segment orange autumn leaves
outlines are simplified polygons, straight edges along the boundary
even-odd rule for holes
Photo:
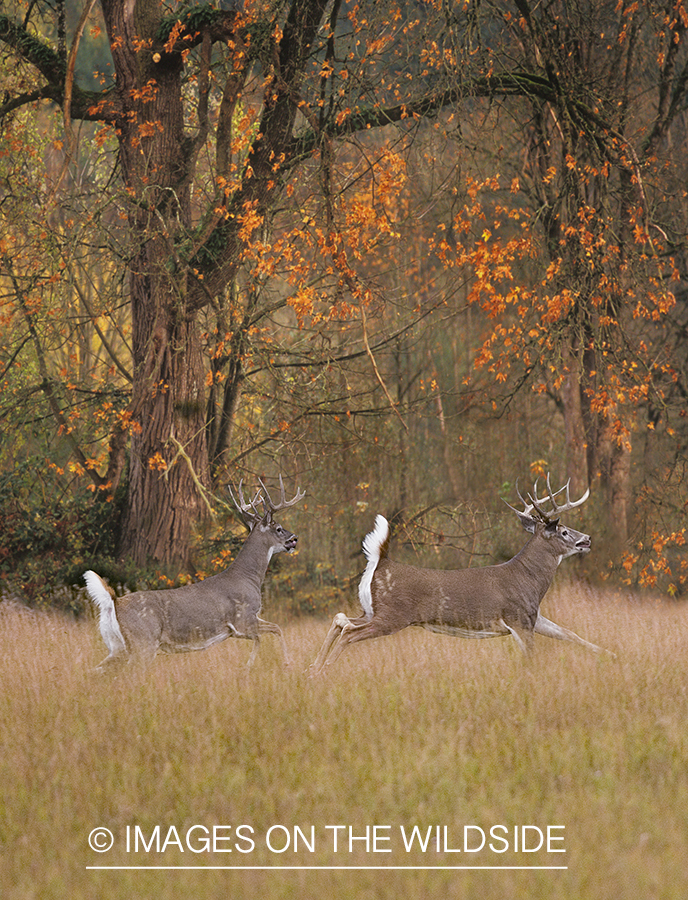
[[[676,304],[670,287],[677,274],[673,262],[648,243],[645,232],[633,239],[635,253],[620,247],[617,238],[618,224],[583,204],[572,221],[560,224],[558,255],[547,262],[544,238],[533,213],[518,204],[510,204],[503,199],[519,193],[516,179],[507,187],[497,175],[481,182],[467,178],[464,202],[452,220],[452,240],[442,226],[430,245],[443,264],[465,280],[467,303],[480,307],[486,318],[484,339],[475,352],[474,367],[488,371],[497,382],[504,383],[515,366],[540,370],[543,377],[533,379],[534,390],[558,389],[566,369],[560,363],[570,348],[582,352],[590,341],[600,361],[609,360],[604,372],[590,372],[599,386],[591,398],[592,407],[606,415],[621,405],[637,403],[646,398],[655,374],[668,374],[668,365],[639,328],[633,329],[633,321],[659,322]]]

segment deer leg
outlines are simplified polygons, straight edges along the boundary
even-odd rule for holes
[[[573,632],[547,619],[539,613],[533,632],[546,636],[561,640],[578,643],[586,647],[596,653],[608,653],[613,656],[616,656],[612,652],[591,643],[583,639]]]
[[[97,665],[95,670],[98,672],[104,672],[122,665],[128,661],[128,655],[124,652],[120,652],[118,653],[111,653],[106,657]]]
[[[124,668],[126,666],[134,667],[139,666],[145,667],[150,665],[156,656],[157,648],[143,644],[137,647],[134,643],[130,652],[122,651],[118,653],[108,655],[96,668],[95,671],[101,673],[109,672],[113,673]]]
[[[524,654],[528,653],[532,644],[532,633],[525,631],[521,633],[515,628],[507,624],[503,618],[499,618],[499,622],[514,638],[519,648]]]
[[[349,620],[344,624],[327,661],[328,666],[335,662],[347,646],[356,642],[395,633],[406,627],[409,623],[405,622],[399,624],[386,622],[381,619],[368,620],[364,616],[359,619]]]
[[[289,666],[291,662],[286,643],[281,629],[277,624],[269,622],[258,617],[257,618],[259,634],[268,633],[276,634],[280,640],[282,648],[284,661],[285,666]]]
[[[239,631],[233,623],[227,623],[226,626],[230,636],[238,638],[252,641],[251,651],[246,665],[249,667],[253,666],[260,642],[259,633],[259,627],[243,632]]]
[[[252,648],[247,663],[248,668],[253,666],[258,652],[261,634],[270,633],[278,635],[280,639],[284,656],[285,665],[289,665],[290,660],[284,637],[281,629],[278,625],[256,617],[257,626],[249,630],[245,633],[238,631],[234,625],[228,623],[228,629],[232,636],[240,638],[247,639],[252,641]]]
[[[254,636],[247,636],[252,643],[251,649],[249,657],[247,661],[247,668],[251,668],[253,665],[259,648],[260,640],[257,634]]]
[[[324,642],[315,660],[310,666],[311,674],[316,674],[321,671],[333,645],[339,638],[344,627],[351,621],[342,613],[338,613],[334,618]]]
[[[341,638],[345,628],[360,628],[369,621],[366,616],[350,619],[343,613],[338,613],[334,618],[324,642],[315,661],[309,667],[311,674],[318,674],[322,669],[333,647]]]

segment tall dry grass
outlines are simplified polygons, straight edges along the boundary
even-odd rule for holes
[[[276,644],[265,638],[254,671],[245,670],[249,646],[232,640],[201,653],[158,658],[150,669],[127,668],[114,677],[94,674],[93,667],[106,654],[94,625],[8,610],[0,616],[0,893],[6,900],[181,897],[427,898],[599,898],[684,900],[688,887],[688,609],[680,605],[637,603],[567,587],[544,603],[547,615],[618,654],[618,660],[600,659],[578,647],[537,637],[534,655],[526,662],[508,640],[467,641],[414,630],[351,648],[322,678],[309,679],[304,671],[315,656],[329,623],[310,621],[287,626],[285,634],[296,663],[284,672]],[[190,826],[252,826],[255,845],[252,853],[193,853],[170,842],[165,852],[126,852],[126,830],[151,838],[158,824],[162,842],[173,825],[182,842]],[[463,826],[509,826],[510,850],[454,853],[405,851],[399,830],[446,825],[449,849],[462,849]],[[520,825],[561,826],[565,853],[513,853],[512,828]],[[264,835],[275,824],[316,835],[315,850],[269,852]],[[384,869],[259,870],[91,869],[100,866],[380,866]],[[99,854],[88,848],[89,833],[99,825],[113,831],[113,850]],[[357,837],[378,825],[380,853],[356,840],[350,853],[347,827]],[[457,866],[567,866],[563,869],[448,869]],[[343,825],[336,854],[328,826]],[[272,831],[275,849],[287,840],[279,829]]]

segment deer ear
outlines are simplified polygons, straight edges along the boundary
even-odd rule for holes
[[[519,519],[524,529],[530,533],[535,533],[536,527],[536,520],[533,518],[516,511]]]
[[[556,533],[559,525],[559,519],[547,523],[545,529],[546,534],[550,536]]]

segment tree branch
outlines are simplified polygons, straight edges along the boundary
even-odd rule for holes
[[[71,92],[70,102],[71,118],[95,121],[113,122],[116,117],[115,113],[116,95],[112,89],[100,92],[83,90],[74,84],[67,88],[67,65],[64,59],[44,41],[29,32],[25,25],[20,25],[14,22],[6,15],[0,15],[0,41],[13,49],[21,59],[33,66],[45,79],[47,84],[35,91],[25,93],[6,101],[0,108],[0,118],[23,106],[41,99],[49,99],[62,107],[69,92]]]

